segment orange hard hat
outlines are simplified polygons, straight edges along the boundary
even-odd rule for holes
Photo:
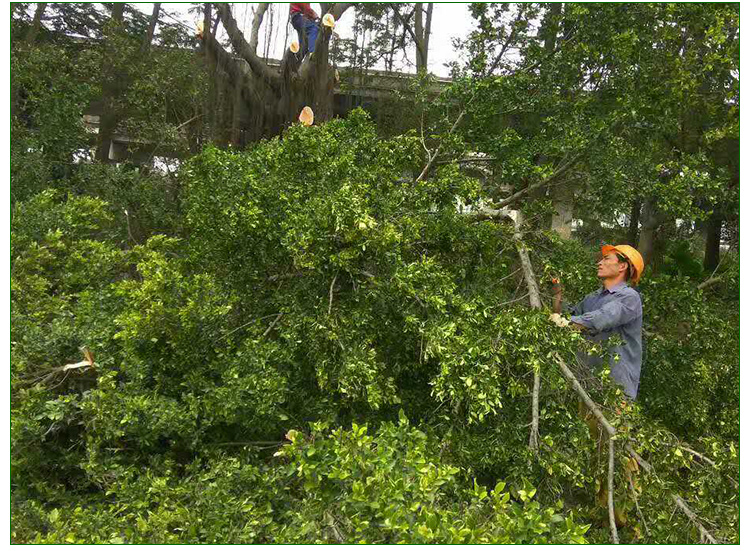
[[[601,249],[602,256],[605,256],[610,253],[615,252],[625,256],[628,260],[634,272],[631,275],[631,279],[634,284],[637,284],[643,273],[644,267],[644,262],[640,253],[633,247],[629,245],[604,245]]]

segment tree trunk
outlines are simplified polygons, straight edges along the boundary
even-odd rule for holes
[[[47,3],[38,3],[32,23],[32,24],[27,33],[25,39],[26,44],[31,45],[35,43],[36,39],[41,28],[41,20],[44,12],[47,6]]]
[[[233,130],[234,136],[241,132],[245,137],[245,142],[279,134],[285,126],[296,121],[303,106],[312,107],[316,124],[325,121],[333,117],[333,91],[335,84],[335,70],[328,64],[331,29],[322,26],[316,41],[314,56],[306,58],[301,65],[291,53],[287,50],[278,69],[267,64],[256,53],[260,25],[268,4],[260,4],[254,13],[250,41],[246,40],[238,26],[227,3],[215,3],[215,7],[230,40],[234,53],[230,54],[212,37],[208,38],[207,51],[233,88],[241,87],[245,105],[239,112],[249,113],[247,128]],[[337,21],[353,3],[321,3],[323,13],[331,13]],[[249,67],[249,73],[241,69],[243,62],[235,58],[241,57]],[[235,109],[237,103],[235,94]]]
[[[414,34],[416,54],[416,66],[417,72],[427,71],[429,44],[434,3],[428,3],[426,14],[426,19],[423,24],[423,3],[416,3],[415,10],[415,25]]]
[[[149,23],[149,25],[146,36],[144,37],[144,41],[142,45],[142,51],[145,52],[149,50],[152,42],[159,16],[161,3],[154,3],[153,11]]]
[[[553,204],[556,212],[552,215],[551,229],[557,233],[564,239],[571,239],[574,204],[575,198],[574,191],[569,185],[556,189],[557,193],[553,197]]]
[[[719,212],[714,211],[705,226],[705,234],[706,238],[704,259],[703,266],[705,271],[713,272],[717,267],[719,263],[720,253],[721,231],[723,220]]]
[[[555,211],[550,222],[550,228],[565,239],[570,239],[572,230],[572,224],[575,190],[571,185],[564,188],[550,191],[553,204]],[[549,5],[549,10],[546,14],[541,32],[544,38],[544,51],[547,56],[552,55],[556,47],[560,23],[560,17],[563,5],[559,3]],[[542,155],[539,160],[539,165],[547,162],[546,156]],[[566,93],[563,89],[562,96]]]
[[[113,136],[119,117],[117,112],[116,101],[122,86],[123,75],[116,67],[114,46],[110,37],[105,42],[105,55],[103,71],[102,98],[102,106],[103,112],[101,112],[95,159],[104,163],[110,162],[109,154]],[[112,8],[111,23],[113,27],[109,30],[113,33],[119,33],[123,25],[124,3],[113,3]]]
[[[642,203],[639,198],[634,200],[632,204],[627,238],[627,242],[632,246],[636,247],[638,243],[639,225]]]
[[[663,221],[663,216],[657,209],[653,198],[648,198],[644,204],[641,216],[642,218],[642,226],[637,248],[642,256],[646,266],[650,264],[653,259],[654,249],[657,232],[659,227]]]

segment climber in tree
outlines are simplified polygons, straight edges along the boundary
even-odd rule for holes
[[[313,53],[315,49],[315,44],[318,33],[318,26],[316,22],[320,16],[310,7],[310,3],[290,3],[290,17],[292,25],[298,34],[300,49],[300,59],[302,59],[307,52]]]

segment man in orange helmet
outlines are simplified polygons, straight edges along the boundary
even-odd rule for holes
[[[550,319],[561,327],[569,326],[586,333],[591,340],[605,344],[610,337],[619,335],[621,344],[609,347],[609,366],[612,379],[623,387],[625,395],[632,400],[636,398],[639,384],[642,358],[642,306],[640,294],[626,283],[636,284],[642,275],[644,267],[643,259],[638,251],[629,245],[606,245],[601,248],[602,257],[599,261],[597,274],[602,282],[602,288],[588,295],[580,303],[569,309],[572,314],[569,322],[559,314],[552,314]],[[598,464],[604,464],[606,436],[593,415],[583,403],[579,400],[579,413],[587,425],[591,436],[597,445]],[[599,506],[606,507],[607,497],[606,477],[601,473],[596,478],[598,487],[596,501]],[[615,507],[615,523],[621,527],[626,524],[628,504],[621,500]],[[628,464],[625,471],[634,488],[639,487],[636,469]],[[583,359],[591,368],[601,366],[602,358],[597,355],[586,355]],[[560,304],[561,296],[560,286],[556,285],[556,304]],[[627,404],[623,403],[618,413],[627,408]]]
[[[610,367],[612,379],[623,387],[626,396],[634,400],[637,395],[640,377],[642,357],[642,306],[640,294],[626,283],[630,282],[636,284],[643,273],[644,265],[642,257],[636,249],[628,245],[606,245],[601,248],[602,257],[599,261],[597,274],[602,282],[602,288],[588,295],[579,303],[569,310],[572,314],[569,325],[586,333],[593,341],[604,342],[614,335],[619,336],[622,343],[610,348]],[[602,357],[590,355],[585,359],[590,367],[597,367],[601,365]],[[552,314],[551,320],[560,326],[567,326],[568,322],[558,314]]]

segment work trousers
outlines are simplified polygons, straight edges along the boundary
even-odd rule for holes
[[[318,33],[318,25],[313,21],[301,13],[294,13],[291,18],[292,27],[297,31],[300,47],[300,59],[308,52],[313,53],[315,49],[315,44]]]

